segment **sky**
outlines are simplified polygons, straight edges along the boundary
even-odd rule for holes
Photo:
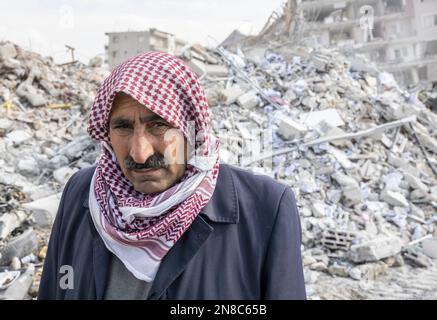
[[[13,1],[1,0],[0,5],[0,40],[9,40],[28,50],[34,51],[46,56],[53,56],[57,63],[70,61],[70,56],[65,45],[73,46],[76,50],[76,57],[86,64],[92,57],[104,54],[104,46],[107,42],[107,36],[103,33],[118,31],[138,31],[153,28],[174,34],[178,37],[191,43],[196,42],[205,45],[215,46],[225,39],[236,28],[246,34],[257,34],[261,29],[273,11],[281,12],[281,7],[285,0],[148,0],[68,0],[61,1],[37,0],[17,0]]]

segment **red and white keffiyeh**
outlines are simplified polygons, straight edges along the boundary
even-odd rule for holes
[[[104,81],[97,92],[90,115],[88,126],[88,132],[92,138],[101,141],[103,151],[92,179],[90,187],[89,202],[90,212],[96,228],[108,249],[116,255],[132,273],[137,278],[148,282],[153,281],[163,258],[191,224],[201,210],[209,201],[215,188],[219,169],[219,141],[212,136],[207,101],[196,75],[183,61],[167,53],[154,51],[137,55],[118,66]],[[109,114],[115,97],[118,92],[124,92],[180,130],[194,148],[194,152],[190,156],[184,176],[174,185],[161,193],[153,194],[144,194],[137,191],[121,171],[109,142]],[[192,129],[188,123],[194,124],[195,135]]]

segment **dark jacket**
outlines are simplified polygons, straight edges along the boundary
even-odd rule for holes
[[[266,176],[255,175],[247,171],[229,165],[221,164],[216,188],[211,199],[196,218],[189,228],[171,249],[162,262],[147,299],[306,299],[300,250],[301,238],[300,222],[293,193],[290,188]],[[37,299],[102,299],[106,286],[111,253],[105,246],[94,226],[88,207],[88,196],[90,181],[96,166],[78,171],[69,181],[64,190],[56,219],[53,226]],[[59,272],[62,265],[71,266],[74,273],[74,289],[61,289],[59,282],[65,271]]]

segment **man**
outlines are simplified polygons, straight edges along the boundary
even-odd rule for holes
[[[196,75],[178,58],[162,52],[151,52],[135,56],[116,68],[98,90],[90,115],[88,133],[102,143],[103,153],[95,166],[81,170],[72,177],[65,187],[51,236],[40,285],[39,299],[306,299],[300,250],[301,230],[294,197],[290,188],[267,177],[254,175],[247,171],[219,163],[219,142],[212,136],[207,102]]]

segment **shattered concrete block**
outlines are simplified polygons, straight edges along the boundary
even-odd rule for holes
[[[227,89],[222,90],[221,95],[223,96],[225,105],[229,105],[237,101],[237,100],[240,96],[244,94],[244,92],[240,87],[235,85]]]
[[[348,250],[356,237],[356,233],[343,230],[325,229],[323,233],[322,232],[321,244],[327,248],[333,250]]]
[[[305,124],[311,127],[315,128],[321,121],[325,121],[328,124],[333,127],[337,127],[341,126],[345,124],[343,120],[340,115],[336,109],[330,108],[332,109],[329,109],[307,113],[302,114],[301,117],[305,122]]]
[[[240,96],[237,100],[237,104],[246,109],[251,109],[259,105],[259,100],[255,93],[253,92],[249,92]]]
[[[7,138],[15,144],[20,144],[26,141],[31,139],[32,135],[26,131],[24,130],[14,130],[6,135]]]
[[[34,176],[39,175],[40,171],[38,164],[34,158],[28,158],[20,160],[19,159],[18,166],[19,173],[25,176]]]
[[[304,135],[304,133],[308,130],[306,130],[305,126],[304,126],[288,117],[284,117],[286,118],[281,119],[280,124],[279,122],[278,134],[282,136],[283,138],[287,140],[291,140],[299,138]]]
[[[310,265],[309,267],[311,270],[323,272],[327,270],[327,265],[325,263],[321,262],[317,262],[315,263]]]
[[[405,198],[401,193],[392,190],[386,189],[385,189],[381,192],[380,196],[380,200],[384,201],[391,205],[396,206],[408,207],[409,205],[408,201]]]
[[[29,84],[25,82],[24,82],[18,87],[16,92],[18,96],[23,98],[27,100],[33,107],[39,107],[47,104],[47,100],[40,94],[36,92],[36,89]]]
[[[330,59],[329,57],[318,52],[315,52],[311,54],[311,60],[316,69],[320,71],[327,71],[327,67],[329,63],[330,65]]]
[[[197,59],[192,59],[188,61],[188,64],[191,68],[199,77],[206,73],[206,67],[205,63]]]
[[[72,160],[80,156],[81,152],[91,145],[93,145],[93,141],[91,139],[88,135],[84,135],[77,137],[77,138],[61,148],[58,152],[58,154],[62,154],[66,156],[69,160]]]
[[[362,276],[362,272],[360,268],[356,267],[352,267],[348,272],[349,277],[355,280],[361,280]]]
[[[360,265],[356,268],[359,268],[361,272],[361,278],[367,280],[375,280],[382,275],[386,273],[388,269],[388,265],[381,261],[380,261],[376,263],[369,263]]]
[[[24,300],[28,296],[28,292],[32,284],[33,280],[33,276],[35,272],[35,268],[34,265],[30,265],[26,271],[8,287],[4,291],[0,291],[0,300]]]
[[[437,238],[433,238],[431,239],[427,239],[422,242],[422,249],[424,254],[431,258],[436,259],[437,259]]]
[[[356,204],[362,201],[362,197],[361,190],[357,181],[351,177],[341,173],[336,173],[330,176],[342,187],[343,196],[348,205]]]
[[[348,254],[349,259],[354,262],[358,263],[363,262],[368,262],[377,261],[387,257],[393,256],[400,252],[402,248],[402,242],[400,238],[393,236],[387,237],[382,237],[369,241],[360,244],[352,245]]]
[[[285,94],[284,94],[282,98],[286,101],[290,103],[291,103],[297,99],[297,96],[292,88],[291,88],[287,90]]]
[[[35,219],[35,221],[40,227],[50,226],[53,222],[55,218],[57,212],[61,197],[62,193],[57,194],[53,195],[40,199],[36,200],[32,202],[23,204],[22,206],[27,209],[31,210]]]
[[[7,132],[12,128],[14,124],[11,120],[7,119],[0,119],[0,136],[4,136],[6,133]]]
[[[4,60],[3,61],[16,57],[18,53],[17,52],[14,45],[11,43],[7,43],[5,44],[0,46],[0,60]]]
[[[426,193],[428,192],[429,188],[418,178],[414,176],[407,172],[403,174],[406,181],[407,181],[411,188],[420,190]]]
[[[304,98],[301,103],[305,106],[306,106],[311,109],[313,109],[317,107],[317,103],[314,97],[310,97],[308,96]]]
[[[305,266],[309,266],[317,262],[317,260],[313,257],[309,255],[303,255],[302,260],[302,264]]]
[[[322,201],[316,201],[311,204],[311,207],[313,216],[318,218],[322,218],[326,216],[325,209],[325,203]]]
[[[329,190],[328,190],[326,195],[328,200],[333,203],[335,204],[339,202],[341,198],[342,194],[342,191],[337,189],[331,189]]]
[[[220,65],[206,65],[205,72],[206,72],[208,76],[217,77],[227,77],[229,72],[228,68],[225,67]]]
[[[66,167],[62,167],[58,169],[57,169],[53,172],[53,176],[58,183],[62,185],[64,185],[68,180],[77,170],[75,170],[67,166]]]
[[[407,247],[402,250],[402,254],[405,260],[409,262],[414,266],[425,268],[429,267],[431,263],[428,257],[424,254],[417,248],[413,247]]]
[[[353,168],[355,165],[349,160],[347,155],[342,151],[334,147],[330,147],[328,151],[331,153],[342,166],[344,168],[347,170]]]
[[[328,267],[328,273],[334,276],[344,277],[348,277],[349,276],[348,267],[344,265],[341,265],[337,263],[334,263],[334,264]]]
[[[21,234],[14,237],[3,246],[0,250],[0,265],[9,265],[14,257],[23,257],[31,253],[36,250],[38,245],[37,238],[35,231],[31,227]]]
[[[69,164],[69,160],[66,156],[62,155],[57,155],[55,156],[49,160],[48,164],[48,168],[52,169],[56,169],[61,167],[66,166]]]
[[[4,213],[0,215],[0,240],[2,240],[6,238],[11,232],[17,228],[26,220],[27,216],[25,212],[21,210],[16,210],[18,211]]]

